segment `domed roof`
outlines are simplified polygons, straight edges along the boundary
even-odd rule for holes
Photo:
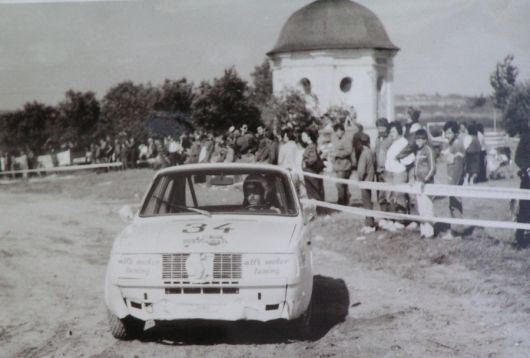
[[[369,9],[361,5],[348,0],[317,0],[292,14],[283,27],[274,49],[266,54],[271,55],[278,53],[330,49],[355,49],[368,48],[392,50],[400,50],[390,40],[379,18]]]

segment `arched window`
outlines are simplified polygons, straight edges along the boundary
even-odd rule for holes
[[[307,95],[311,94],[311,84],[310,80],[306,78],[303,78],[299,81],[299,85],[303,92]]]
[[[352,82],[353,82],[351,77],[345,77],[341,80],[340,84],[340,88],[342,92],[346,93],[350,91],[352,86]]]

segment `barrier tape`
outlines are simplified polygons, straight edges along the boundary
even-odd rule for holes
[[[118,167],[122,167],[122,162],[116,162],[114,163],[106,163],[83,165],[77,165],[60,167],[31,169],[21,170],[8,171],[0,172],[0,176],[3,175],[19,174],[30,173],[53,172],[64,172],[69,171],[84,170],[104,168]]]
[[[301,199],[302,203],[323,207],[345,212],[364,217],[369,217],[398,220],[408,220],[424,222],[438,222],[456,225],[473,226],[494,228],[530,230],[530,224],[489,220],[469,219],[448,218],[440,217],[423,216],[380,211],[354,207],[345,206],[311,199]]]
[[[362,189],[366,189],[382,191],[392,191],[418,195],[423,194],[431,196],[446,196],[467,197],[487,199],[501,199],[508,200],[512,199],[523,200],[530,200],[530,190],[515,188],[501,188],[470,185],[455,185],[433,184],[428,184],[421,186],[412,184],[398,184],[398,185],[380,182],[361,181],[349,179],[336,178],[329,176],[325,176],[308,172],[303,172],[304,176],[333,181],[337,183],[350,184]]]

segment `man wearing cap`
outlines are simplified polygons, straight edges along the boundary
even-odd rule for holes
[[[340,123],[338,123],[333,126],[334,134],[332,137],[332,147],[333,169],[337,178],[348,179],[352,172],[352,164],[351,160],[353,151],[353,144],[351,139],[346,136],[344,126]],[[338,201],[336,202],[340,205],[349,205],[350,194],[348,184],[337,183]]]

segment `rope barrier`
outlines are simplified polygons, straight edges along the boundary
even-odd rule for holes
[[[364,217],[370,217],[397,220],[408,220],[426,222],[437,222],[455,225],[473,226],[494,228],[511,229],[517,229],[530,230],[530,224],[511,222],[489,220],[469,219],[448,218],[440,217],[435,217],[414,215],[380,211],[354,207],[345,206],[311,199],[301,199],[301,202],[306,204],[319,206],[352,214]]]
[[[402,184],[396,185],[387,183],[377,182],[361,181],[350,179],[344,179],[321,175],[308,172],[303,172],[304,176],[333,181],[337,183],[350,184],[362,189],[366,189],[382,191],[392,191],[418,195],[423,194],[431,196],[446,196],[467,197],[487,199],[501,199],[508,200],[512,199],[521,200],[530,200],[530,190],[515,188],[500,188],[470,185],[455,185],[433,184],[427,184],[423,186],[410,184]]]
[[[530,200],[530,190],[514,188],[498,188],[468,185],[464,186],[434,184],[418,185],[404,184],[394,185],[387,183],[362,181],[325,176],[308,172],[303,172],[304,176],[332,181],[337,183],[350,184],[362,189],[402,192],[415,195],[448,196],[496,199],[501,199],[508,200],[512,199],[523,200]],[[424,222],[437,222],[455,225],[473,226],[494,228],[530,230],[530,224],[524,223],[510,222],[490,220],[468,219],[422,216],[417,215],[387,212],[347,206],[309,199],[302,199],[302,202],[309,204],[349,213],[359,216],[398,220],[408,220]]]

